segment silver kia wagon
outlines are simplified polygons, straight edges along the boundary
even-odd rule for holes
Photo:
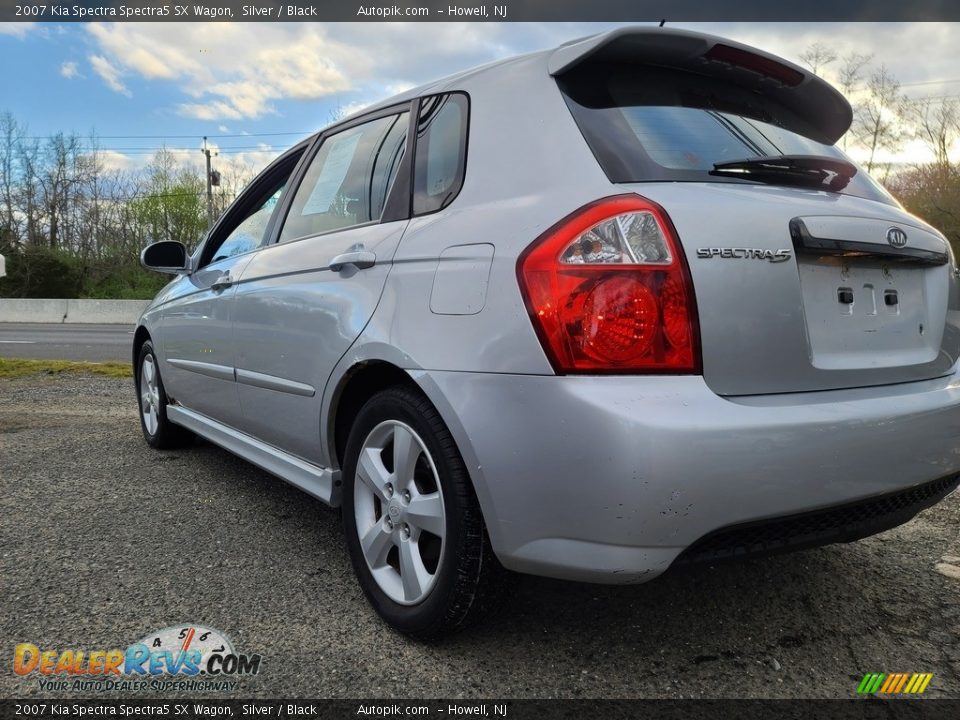
[[[955,265],[945,236],[912,215],[833,145],[851,124],[851,106],[831,85],[789,62],[738,43],[692,32],[646,27],[620,29],[463,73],[411,90],[329,127],[278,157],[234,202],[192,254],[176,242],[156,242],[142,252],[144,266],[177,275],[144,312],[135,334],[133,356],[143,433],[153,448],[172,448],[200,435],[341,510],[346,541],[359,582],[376,611],[394,628],[423,638],[455,628],[475,616],[500,585],[503,569],[590,582],[637,583],[682,565],[851,541],[901,524],[956,489],[960,475],[960,323]]]

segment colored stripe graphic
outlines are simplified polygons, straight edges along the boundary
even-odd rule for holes
[[[933,677],[932,673],[867,673],[862,679],[857,688],[857,694],[922,694],[930,683]]]
[[[907,681],[909,676],[907,673],[902,673],[899,680],[894,689],[891,690],[892,693],[900,693]]]

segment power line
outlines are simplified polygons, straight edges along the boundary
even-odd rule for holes
[[[156,135],[95,135],[96,138],[111,139],[195,139],[199,140],[204,136],[200,135],[172,135],[158,134]],[[208,138],[234,138],[257,137],[298,136],[302,136],[311,135],[317,131],[294,132],[250,133],[224,134],[218,135],[207,135]],[[44,136],[22,136],[26,139],[31,139],[38,140],[49,139],[53,135],[46,135]]]
[[[158,193],[145,193],[123,196],[114,196],[106,195],[96,199],[102,202],[121,201],[131,201],[143,199],[162,198],[193,197],[201,197],[206,195],[205,191],[199,192]],[[214,198],[223,198],[228,199],[236,197],[235,193],[222,193],[214,193]],[[84,198],[89,201],[96,200],[92,196]]]
[[[935,102],[944,102],[950,100],[955,100],[960,99],[960,94],[956,94],[952,95],[930,96],[923,96],[915,98],[907,98],[907,103],[917,103],[926,101]]]
[[[950,79],[946,80],[933,80],[901,83],[901,87],[912,87],[929,85],[950,84],[960,82],[960,79]]]
[[[89,148],[78,149],[78,153],[82,155],[91,155],[98,152],[116,152],[128,156],[149,156],[164,151],[177,154],[188,154],[192,155],[199,152],[197,149],[170,148],[148,149]],[[260,152],[270,154],[278,154],[282,150],[273,148],[258,148],[254,150],[246,149],[222,149],[217,151],[217,154],[225,156],[230,155],[236,155]]]
[[[119,147],[97,146],[91,146],[83,149],[91,151],[105,150],[114,151],[132,151],[155,152],[165,151],[174,152],[202,152],[202,148],[189,148],[168,146],[154,147]],[[216,148],[213,152],[224,152],[253,150],[270,151],[274,149],[270,146],[254,145],[256,146],[233,146],[225,148]]]

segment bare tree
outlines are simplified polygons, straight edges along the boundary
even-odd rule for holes
[[[42,204],[40,182],[40,142],[34,139],[18,143],[17,150],[20,183],[18,208],[24,217],[25,227],[23,243],[30,246],[38,246],[46,244],[41,221]]]
[[[820,42],[816,42],[799,55],[800,60],[809,67],[814,74],[822,75],[822,70],[837,60],[839,55],[828,45]]]
[[[870,75],[867,84],[867,94],[855,109],[854,127],[857,138],[870,153],[866,166],[867,172],[873,172],[878,162],[878,152],[884,151],[895,152],[902,145],[903,133],[902,122],[906,107],[906,99],[901,92],[900,82],[882,65]]]
[[[908,106],[908,119],[913,123],[913,134],[929,148],[934,157],[934,164],[940,168],[950,168],[949,150],[960,137],[960,104],[956,99],[934,100],[928,98],[915,102]]]
[[[843,57],[841,66],[838,72],[838,87],[851,104],[856,117],[858,103],[854,96],[856,91],[862,83],[864,70],[872,59],[871,55],[852,52]],[[850,134],[849,132],[842,137],[842,147],[846,151]]]
[[[146,168],[128,171],[110,169],[95,133],[88,137],[59,133],[44,139],[35,138],[11,115],[0,112],[0,248],[8,262],[8,276],[0,281],[0,296],[51,297],[151,297],[165,280],[140,268],[138,255],[145,243],[157,239],[174,239],[192,245],[202,236],[206,221],[204,169],[198,164],[186,162],[178,154],[161,149]],[[256,174],[258,162],[225,164],[220,187],[214,197],[221,212]]]
[[[17,158],[18,146],[22,142],[23,132],[18,123],[10,113],[4,113],[0,118],[0,204],[0,250],[11,251],[19,245],[20,223],[16,196],[19,183],[17,169]]]
[[[863,74],[864,70],[872,60],[873,56],[869,54],[862,54],[853,52],[843,57],[841,66],[838,73],[838,85],[840,89],[848,98],[860,85],[863,79]]]

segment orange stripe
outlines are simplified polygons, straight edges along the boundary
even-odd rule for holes
[[[896,693],[900,693],[903,687],[909,678],[909,674],[903,673],[899,682],[896,687],[896,689],[892,692]]]
[[[195,633],[195,628],[191,627],[188,632],[182,645],[181,652],[187,651],[194,637]]]
[[[886,693],[888,690],[888,688],[897,676],[896,674],[892,674],[886,679],[879,692],[882,693]]]

